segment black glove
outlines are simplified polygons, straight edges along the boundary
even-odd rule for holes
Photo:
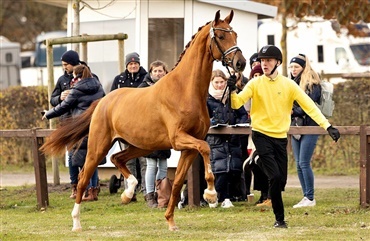
[[[231,75],[227,81],[227,85],[229,88],[230,92],[236,90],[236,77],[235,75]]]
[[[340,133],[339,133],[338,129],[335,128],[331,126],[330,125],[327,129],[328,132],[332,139],[336,142],[337,142],[340,137]]]

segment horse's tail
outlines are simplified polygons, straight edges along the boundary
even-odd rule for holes
[[[100,100],[100,99],[93,102],[89,108],[81,115],[75,118],[69,118],[63,121],[59,127],[47,138],[45,143],[41,146],[40,150],[47,154],[54,155],[61,154],[65,153],[66,146],[68,150],[72,149],[76,144],[83,140],[83,138],[87,136],[89,132],[89,128],[92,116],[95,109]]]

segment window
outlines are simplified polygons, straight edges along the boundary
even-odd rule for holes
[[[267,45],[275,45],[275,36],[273,35],[268,35],[267,38]]]
[[[337,64],[342,65],[348,62],[348,60],[347,53],[345,49],[341,47],[337,47],[339,48],[335,48],[335,59]]]
[[[149,20],[149,25],[148,56],[149,59],[148,64],[156,60],[160,60],[165,62],[168,66],[169,70],[171,70],[177,62],[181,53],[183,52],[184,48],[184,18],[153,18]]]
[[[12,63],[13,61],[13,54],[11,53],[6,53],[5,55],[5,59],[7,63]]]
[[[318,45],[317,47],[317,51],[318,61],[319,63],[323,63],[324,61],[323,45]]]

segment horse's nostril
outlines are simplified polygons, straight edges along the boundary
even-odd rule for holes
[[[240,71],[244,71],[246,64],[246,62],[244,61],[237,61],[236,66],[237,70]]]

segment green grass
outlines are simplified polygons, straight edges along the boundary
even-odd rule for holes
[[[235,207],[228,209],[217,208],[211,209],[207,207],[175,209],[175,221],[180,230],[175,232],[169,231],[164,216],[165,209],[151,209],[147,208],[142,195],[138,196],[138,202],[127,205],[120,205],[120,192],[116,194],[109,194],[108,186],[103,186],[97,202],[82,203],[81,216],[82,232],[72,232],[72,219],[70,214],[75,201],[68,199],[70,192],[67,185],[49,187],[49,207],[43,211],[36,210],[36,195],[34,186],[12,187],[3,188],[0,192],[1,196],[1,232],[0,241],[13,240],[139,240],[283,240],[370,240],[370,210],[359,208],[359,190],[342,188],[322,189],[316,189],[317,206],[313,208],[294,209],[291,207],[301,199],[301,191],[297,188],[288,188],[283,195],[285,207],[286,219],[289,225],[288,229],[273,229],[274,216],[271,209],[261,209],[245,202],[234,203]]]

